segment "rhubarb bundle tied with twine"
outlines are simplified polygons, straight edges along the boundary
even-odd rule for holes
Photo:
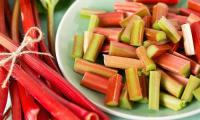
[[[33,54],[44,55],[48,56],[53,57],[50,53],[39,52],[35,51],[24,50],[24,47],[25,49],[27,45],[33,44],[39,42],[43,39],[43,34],[41,30],[37,27],[31,27],[26,33],[23,39],[23,40],[20,45],[16,50],[17,51],[15,51],[11,53],[4,52],[0,53],[0,56],[6,56],[6,57],[0,60],[0,66],[3,67],[7,62],[11,61],[11,63],[10,68],[6,77],[4,81],[3,82],[1,87],[4,88],[5,88],[12,74],[13,68],[18,57],[24,54]],[[38,34],[37,38],[33,38],[29,36],[32,31],[37,32],[38,32]]]

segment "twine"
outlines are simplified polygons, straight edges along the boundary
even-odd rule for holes
[[[39,52],[33,51],[24,51],[22,50],[28,46],[28,45],[39,42],[42,40],[43,36],[43,34],[41,30],[37,27],[31,27],[26,33],[21,44],[20,45],[16,50],[17,51],[15,51],[11,53],[5,53],[7,52],[0,53],[0,56],[8,56],[4,58],[5,59],[0,60],[0,66],[3,67],[7,62],[11,61],[11,63],[10,67],[8,71],[8,73],[4,81],[3,82],[1,87],[4,88],[5,88],[12,74],[13,69],[16,61],[18,57],[24,54],[33,54],[44,55],[48,56],[53,57],[50,53]],[[37,38],[33,38],[28,35],[33,31],[37,31],[39,34]]]

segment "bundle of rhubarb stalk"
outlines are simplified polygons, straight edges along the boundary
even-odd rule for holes
[[[129,0],[122,2],[116,2],[113,7],[115,11],[108,11],[89,8],[83,8],[80,12],[81,16],[88,17],[89,23],[87,31],[85,31],[83,35],[77,33],[74,37],[72,56],[75,60],[74,67],[74,71],[84,75],[80,83],[81,85],[90,89],[96,91],[105,95],[105,106],[119,107],[123,109],[132,109],[135,103],[147,103],[150,110],[159,110],[160,105],[176,111],[181,110],[192,102],[193,96],[200,101],[200,13],[200,0],[187,0],[188,8],[174,8],[174,6],[170,6],[178,3],[178,0]]]
[[[35,0],[15,0],[14,8],[10,10],[8,0],[0,0],[0,51],[1,49],[0,58],[0,97],[1,95],[0,104],[0,120],[6,120],[12,113],[12,120],[49,120],[57,120],[109,120],[109,118],[69,83],[67,79],[63,78],[60,72],[56,62],[54,58],[50,55],[49,50],[45,43],[45,38],[43,37],[36,41],[41,34],[40,25],[40,21],[37,9]],[[50,24],[48,28],[49,38],[54,39],[54,37],[51,33],[53,32],[53,17],[54,7],[59,0],[47,1],[49,0],[43,0],[44,6],[45,4],[48,11],[48,19]],[[8,92],[10,92],[11,100],[11,107],[5,112],[5,108],[7,101]],[[8,79],[10,81],[5,81]],[[11,73],[10,75],[7,73]],[[53,55],[53,49],[52,52]]]

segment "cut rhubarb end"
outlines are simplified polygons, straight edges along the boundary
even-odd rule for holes
[[[147,55],[146,48],[144,46],[140,46],[142,47],[138,47],[136,50],[136,53],[140,60],[144,63],[146,71],[156,70],[156,64],[154,63],[152,59],[150,59]]]
[[[168,92],[178,98],[180,97],[183,91],[184,87],[184,85],[183,85],[167,74],[163,71],[162,70],[158,70],[161,72],[161,87]]]
[[[87,116],[85,118],[85,120],[99,120],[99,116],[95,113],[91,113],[87,114]]]
[[[74,58],[79,57],[80,59],[83,55],[83,42],[84,44],[83,36],[79,35],[75,35],[74,38],[73,48],[72,53],[72,57]]]
[[[93,37],[93,39],[91,40],[89,45],[86,51],[86,52],[83,57],[84,59],[92,62],[95,62],[99,53],[100,52],[104,42],[105,38],[105,36],[100,34],[94,34]]]
[[[152,29],[148,28],[146,28],[145,31],[146,38],[149,40],[160,42],[165,41],[166,40],[166,36],[165,32]]]
[[[133,68],[129,68],[125,70],[127,85],[128,90],[129,98],[131,101],[138,101],[142,99],[143,98],[142,93],[142,92],[139,79],[138,72],[137,68],[135,67],[131,67]]]
[[[136,48],[134,47],[123,43],[117,42],[112,41],[111,43],[110,41],[109,54],[109,55],[114,56],[126,57],[133,58],[137,58],[136,52]]]
[[[156,38],[157,41],[160,42],[164,40],[166,40],[166,34],[163,32],[161,31],[157,33]]]
[[[84,74],[86,72],[90,72],[95,74],[100,75],[104,77],[110,77],[116,74],[117,74],[117,70],[111,69],[99,64],[92,63],[82,59],[78,58],[75,59],[74,67],[74,71],[79,72],[77,73]]]
[[[158,57],[157,56],[156,63],[159,65],[163,68],[167,70],[181,75],[186,77],[189,76],[190,72],[191,64],[190,66],[190,61],[184,59],[176,56],[172,54],[168,53],[166,53],[162,55]]]
[[[96,27],[98,27],[99,23],[99,19],[97,15],[91,15],[90,20],[88,27],[88,31],[94,31],[92,30]]]
[[[184,47],[186,55],[195,55],[194,44],[193,43],[193,39],[190,26],[187,22],[187,24],[184,24],[181,26],[183,34],[184,42]]]
[[[144,67],[144,65],[140,60],[131,58],[120,57],[107,55],[104,55],[104,65],[108,67],[115,68],[126,69],[132,67],[136,67],[140,69]]]
[[[97,75],[87,72],[86,71],[82,79],[80,84],[88,88],[104,94],[106,93],[108,86],[108,82],[109,82],[107,78],[102,77],[98,75]]]
[[[95,9],[83,8],[80,10],[80,15],[88,17],[91,17],[91,15],[102,14],[102,13],[106,13],[106,11],[102,10]]]
[[[167,94],[163,92],[161,92],[160,95],[160,102],[162,105],[175,111],[178,111],[182,109],[186,106],[186,102],[175,97],[171,95]]]
[[[160,71],[150,71],[149,84],[149,109],[154,110],[159,110],[159,103],[160,89],[161,73]]]
[[[154,45],[150,45],[147,49],[147,56],[150,58],[155,58],[163,54],[164,53],[166,53],[169,49],[170,51],[170,46],[168,45],[158,45],[160,46]]]
[[[85,54],[86,52],[91,40],[93,39],[93,32],[89,31],[85,31],[84,34],[84,41],[83,50]]]
[[[171,72],[168,71],[167,74],[168,74],[180,83],[185,86],[187,85],[189,79],[178,74]]]
[[[200,87],[199,87],[193,91],[193,94],[195,98],[199,101],[200,101]]]
[[[127,91],[127,86],[126,84],[122,90],[119,103],[119,107],[123,109],[131,110],[132,108],[132,104],[129,100],[128,89]]]
[[[122,76],[118,74],[117,74],[113,76],[109,79],[109,81],[106,94],[105,101],[106,105],[111,106],[117,106],[119,101],[121,91],[122,87]]]
[[[174,26],[171,24],[169,20],[168,20],[164,17],[162,17],[158,22],[159,28],[161,28],[166,34],[169,39],[170,37],[170,39],[173,43],[177,43],[178,42],[181,40],[181,37]]]
[[[200,21],[200,17],[192,13],[188,16],[187,21],[187,22],[191,23],[190,24]]]
[[[193,94],[192,93],[200,84],[200,79],[192,75],[191,74],[188,82],[186,86],[182,96],[181,99],[186,101],[187,102],[191,102],[193,98]]]

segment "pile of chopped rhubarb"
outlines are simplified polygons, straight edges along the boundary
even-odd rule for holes
[[[86,16],[82,19],[88,18],[89,22],[88,29],[81,34],[74,35],[74,42],[72,52],[72,58],[75,60],[74,65],[74,71],[80,74],[84,74],[82,80],[80,80],[80,84],[85,87],[105,95],[104,102],[106,106],[117,107],[124,109],[132,109],[135,103],[148,104],[148,108],[151,110],[159,110],[160,106],[161,105],[167,108],[177,111],[182,109],[188,105],[187,103],[192,103],[193,96],[200,102],[200,0],[187,0],[187,8],[176,8],[170,5],[178,4],[179,0],[128,0],[124,2],[115,2],[113,6],[114,11],[109,11],[90,8],[83,8],[80,12],[81,16]]]

